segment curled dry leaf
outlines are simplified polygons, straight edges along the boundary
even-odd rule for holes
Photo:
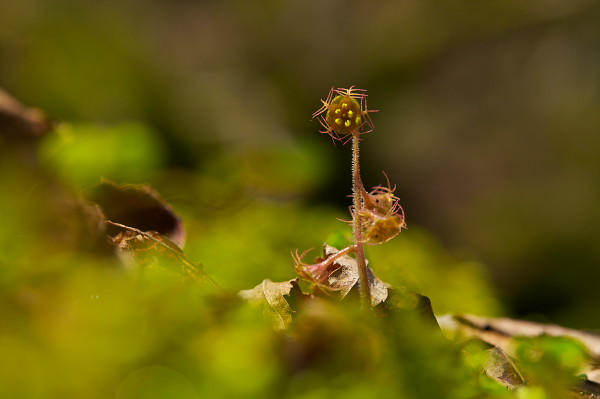
[[[453,318],[466,328],[468,327],[473,331],[479,330],[491,332],[496,336],[515,337],[513,336],[535,337],[545,334],[545,335],[569,337],[577,339],[586,346],[593,356],[600,359],[600,332],[582,331],[564,327],[553,324],[546,324],[528,321],[505,318],[489,318],[472,315],[461,315]],[[487,339],[493,339],[491,334]],[[499,341],[498,346],[503,345]],[[491,342],[493,345],[497,342]]]
[[[583,371],[594,381],[600,384],[600,334],[594,332],[577,330],[563,327],[558,325],[539,323],[528,321],[505,318],[489,318],[472,315],[446,315],[438,318],[439,323],[447,334],[458,334],[468,337],[475,337],[499,348],[510,354],[514,354],[516,337],[537,337],[542,336],[567,337],[579,341],[587,350],[592,358],[588,366]]]
[[[0,89],[0,141],[3,138],[13,140],[24,140],[28,138],[38,137],[49,131],[53,125],[41,110],[24,106],[8,94],[5,90]]]
[[[580,380],[578,385],[570,388],[575,398],[600,398],[600,353],[600,334],[593,332],[576,330],[552,324],[546,324],[506,318],[490,318],[471,315],[447,315],[436,318],[446,335],[455,339],[477,339],[490,345],[488,361],[484,365],[484,371],[489,377],[511,389],[515,389],[524,383],[522,374],[518,369],[519,365],[512,359],[519,339],[523,337],[533,338],[540,337],[562,337],[578,341],[588,352],[590,358],[580,371],[587,377]]]
[[[53,122],[49,120],[41,110],[28,107],[20,103],[5,91],[0,88],[0,163],[8,165],[12,169],[18,171],[24,167],[28,169],[33,168],[39,168],[38,149],[39,139],[45,134],[50,131],[53,126]]]
[[[347,296],[353,287],[357,286],[359,279],[358,265],[356,259],[348,255],[344,255],[337,258],[333,263],[340,266],[332,273],[331,273],[324,284],[324,288],[338,293],[341,299]],[[387,299],[389,285],[377,278],[370,267],[368,267],[368,277],[371,295],[371,306],[375,306],[383,302]],[[325,244],[324,249],[325,259],[335,256],[340,251],[334,247]]]
[[[185,242],[185,228],[180,218],[175,213],[172,208],[160,195],[157,191],[148,185],[121,185],[105,181],[96,188],[91,200],[99,205],[108,220],[128,226],[146,232],[155,232],[181,248]],[[122,231],[119,226],[107,226],[108,235],[115,236]]]
[[[282,282],[275,282],[267,279],[252,289],[240,291],[239,296],[252,304],[262,306],[265,312],[271,319],[277,329],[285,329],[292,321],[292,315],[294,312],[291,305],[292,301],[303,295],[298,285],[298,279],[294,279]]]
[[[108,225],[124,229],[112,238],[111,236],[111,242],[117,247],[117,253],[125,265],[133,269],[140,267],[144,268],[153,266],[159,258],[164,261],[170,260],[175,262],[160,262],[160,264],[167,266],[171,265],[171,268],[185,276],[195,280],[206,279],[216,285],[217,284],[204,273],[203,267],[200,263],[192,262],[181,249],[174,243],[159,233],[154,231],[145,232],[131,227],[110,221],[106,221]]]

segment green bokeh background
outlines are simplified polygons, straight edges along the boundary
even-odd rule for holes
[[[244,179],[252,195],[282,202],[291,199],[344,209],[349,185],[348,148],[331,148],[327,138],[319,136],[309,116],[331,87],[355,85],[369,89],[377,129],[363,144],[363,168],[367,186],[383,183],[382,168],[391,178],[406,209],[409,226],[426,228],[446,246],[486,265],[506,307],[515,315],[564,323],[577,327],[600,327],[595,309],[600,299],[596,284],[600,276],[599,215],[597,204],[600,197],[599,156],[600,55],[599,7],[595,2],[582,0],[468,2],[420,1],[361,3],[302,1],[148,1],[108,2],[28,0],[0,5],[0,84],[27,104],[40,107],[57,119],[90,124],[83,130],[108,129],[103,138],[128,149],[136,170],[117,172],[96,164],[90,182],[99,171],[124,181],[141,180],[156,183],[157,171],[176,169],[182,173],[206,173],[221,182],[219,190],[236,180]],[[144,150],[129,144],[119,129],[136,129]],[[136,159],[135,151],[149,150],[147,160]],[[96,144],[76,139],[81,146]]]

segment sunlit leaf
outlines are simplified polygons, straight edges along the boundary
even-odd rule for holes
[[[263,306],[266,314],[272,319],[274,324],[277,329],[285,329],[292,321],[292,314],[294,311],[285,297],[291,298],[294,295],[302,295],[297,284],[297,279],[293,279],[285,282],[275,282],[267,279],[252,289],[240,291],[239,295],[250,303]]]
[[[487,358],[483,366],[486,375],[492,379],[511,389],[515,389],[525,384],[525,381],[521,373],[513,360],[500,348],[494,347],[486,350]]]

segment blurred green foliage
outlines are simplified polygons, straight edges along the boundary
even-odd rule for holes
[[[384,318],[360,310],[357,301],[301,300],[294,305],[293,321],[287,330],[276,332],[259,309],[244,304],[235,292],[252,287],[264,279],[287,280],[295,276],[290,252],[296,248],[319,247],[326,238],[343,244],[351,228],[338,219],[345,216],[333,208],[306,204],[298,200],[327,163],[301,146],[272,156],[253,158],[255,152],[230,154],[198,174],[161,168],[161,149],[150,130],[137,123],[104,127],[80,124],[60,127],[42,140],[40,162],[31,164],[19,158],[4,158],[2,180],[4,195],[0,197],[0,213],[6,216],[0,231],[0,354],[0,398],[179,398],[353,398],[372,396],[387,398],[473,398],[534,397],[535,392],[549,392],[545,381],[516,393],[481,375],[481,361],[465,361],[462,349],[444,338],[435,324],[413,311],[393,310]],[[157,252],[143,253],[136,264],[101,248],[105,237],[95,236],[91,216],[82,211],[78,198],[90,190],[90,184],[105,175],[115,179],[154,180],[184,219],[188,233],[186,256],[202,263],[205,272],[219,284],[186,278],[173,264],[174,260]],[[384,280],[392,284],[401,297],[414,290],[431,296],[436,312],[473,312],[492,315],[502,311],[481,265],[449,253],[427,233],[415,227],[386,245],[367,248],[372,267]],[[583,356],[577,347],[562,341],[539,341],[544,358],[536,362],[529,347],[522,352],[523,360],[543,376],[547,367],[563,379],[552,379],[554,389],[564,388]]]
[[[165,150],[164,163],[193,170],[231,156],[270,158],[266,164],[254,164],[255,178],[270,168],[274,156],[298,156],[296,179],[304,179],[303,168],[313,168],[293,147],[300,141],[312,149],[329,147],[307,119],[329,87],[359,84],[372,92],[371,108],[383,110],[375,117],[378,138],[363,147],[365,182],[381,183],[380,170],[386,169],[407,209],[409,225],[424,226],[449,247],[470,248],[489,269],[507,307],[516,314],[553,320],[576,327],[600,327],[594,313],[600,298],[593,284],[599,277],[598,223],[600,218],[596,205],[600,197],[598,149],[600,67],[597,22],[600,12],[597,3],[590,0],[454,2],[436,0],[358,4],[348,7],[338,0],[323,4],[314,1],[262,2],[258,8],[236,0],[101,2],[29,0],[0,3],[0,83],[27,103],[37,105],[59,119],[91,121],[113,126],[135,119],[155,129]],[[314,200],[343,207],[340,194],[349,179],[343,150],[323,155],[331,167],[321,167],[325,177],[304,193]],[[270,147],[282,148],[285,155],[265,154]]]
[[[547,336],[526,339],[520,338],[515,354],[523,366],[528,372],[528,379],[543,388],[547,397],[551,397],[561,390],[560,388],[577,381],[577,375],[583,370],[589,357],[588,350],[579,342],[571,338]]]
[[[375,116],[377,139],[368,140],[363,148],[365,182],[370,186],[381,183],[381,168],[396,182],[411,226],[421,225],[450,248],[467,248],[489,268],[507,309],[519,315],[552,320],[576,327],[600,327],[594,315],[600,297],[593,283],[598,280],[598,201],[600,197],[598,119],[600,72],[597,21],[600,15],[598,4],[590,0],[453,2],[435,0],[354,4],[350,8],[338,0],[325,3],[314,1],[261,2],[259,7],[235,0],[141,1],[89,3],[76,0],[28,0],[0,3],[0,84],[25,102],[40,107],[57,119],[123,126],[124,121],[139,121],[157,133],[152,140],[165,148],[161,159],[110,174],[143,181],[142,169],[165,165],[186,168],[185,172],[228,166],[218,161],[253,163],[246,176],[262,186],[263,173],[278,173],[276,157],[296,157],[294,179],[311,182],[309,175],[318,179],[292,194],[341,208],[347,204],[341,195],[350,179],[345,150],[332,151],[308,119],[329,87],[360,85],[371,92],[370,108],[383,110]],[[328,164],[310,162],[303,151],[319,151]],[[287,180],[280,177],[264,191],[286,190]],[[71,177],[84,180],[85,171],[71,171]],[[303,171],[320,166],[322,174]]]
[[[384,245],[372,247],[368,249],[369,258],[381,278],[394,286],[405,287],[409,290],[427,295],[432,301],[436,314],[455,313],[462,313],[487,314],[491,316],[496,316],[503,313],[503,309],[498,300],[497,294],[489,282],[489,277],[483,265],[474,261],[462,259],[459,255],[450,253],[445,249],[428,234],[422,230],[410,228],[402,234],[401,239],[395,239]]]
[[[159,138],[144,125],[133,123],[107,127],[86,124],[72,125],[64,124],[58,127],[55,133],[46,140],[41,151],[42,160],[59,175],[67,181],[73,184],[87,187],[97,184],[100,178],[117,181],[124,181],[134,183],[142,183],[151,180],[163,164],[163,155]]]

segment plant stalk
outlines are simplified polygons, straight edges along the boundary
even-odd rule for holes
[[[352,161],[353,183],[352,187],[353,191],[353,203],[354,207],[353,224],[353,232],[355,247],[355,255],[357,263],[359,275],[359,280],[360,294],[362,306],[366,309],[371,308],[371,296],[365,254],[361,214],[364,203],[364,188],[360,174],[359,153],[359,136],[356,132],[352,138],[352,152],[353,156]]]

